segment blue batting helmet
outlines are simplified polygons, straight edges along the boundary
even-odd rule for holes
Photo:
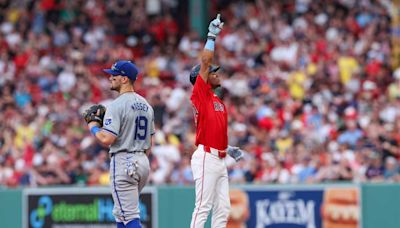
[[[200,64],[196,64],[198,65],[195,65],[192,69],[190,73],[190,81],[192,84],[193,85],[195,84],[198,74],[199,76],[200,68]],[[214,65],[210,65],[209,69],[209,73],[213,72],[217,72],[220,68],[220,66]]]

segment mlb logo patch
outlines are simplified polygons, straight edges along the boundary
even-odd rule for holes
[[[108,125],[112,123],[112,119],[111,118],[107,118],[106,120],[105,118],[104,125]]]

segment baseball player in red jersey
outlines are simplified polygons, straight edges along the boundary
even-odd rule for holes
[[[191,228],[203,228],[209,213],[213,208],[212,219],[212,228],[218,228],[226,227],[227,222],[230,211],[229,186],[227,170],[225,160],[227,153],[237,161],[242,158],[242,152],[239,148],[228,146],[228,136],[227,132],[228,126],[226,107],[220,98],[212,91],[220,86],[220,78],[216,73],[220,67],[211,64],[213,59],[215,42],[217,36],[222,29],[223,25],[218,14],[216,19],[210,22],[209,29],[208,38],[201,56],[201,64],[195,66],[190,75],[190,81],[194,85],[191,99],[195,112],[196,134],[196,142],[197,150],[193,153],[191,161],[191,166],[195,183],[196,197],[195,208],[192,215]]]

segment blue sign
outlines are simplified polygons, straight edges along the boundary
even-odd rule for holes
[[[64,194],[28,195],[28,203],[27,212],[29,219],[28,228],[50,228],[59,226],[60,227],[92,227],[94,228],[115,226],[115,219],[112,212],[114,206],[111,194],[70,194],[66,193]],[[152,218],[153,214],[152,203],[152,193],[145,192],[141,194],[139,202],[141,224],[143,228],[151,228],[153,224]]]
[[[247,227],[262,228],[321,228],[321,206],[323,199],[323,189],[319,190],[297,190],[293,191],[289,190],[264,190],[256,191],[250,190],[246,191],[249,199],[250,217],[247,223]]]

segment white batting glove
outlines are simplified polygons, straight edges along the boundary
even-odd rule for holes
[[[223,27],[224,23],[225,22],[221,22],[220,18],[220,14],[218,14],[216,18],[210,22],[208,29],[209,31],[207,35],[209,39],[210,38],[215,39],[218,34],[219,34]]]
[[[239,147],[235,147],[231,146],[228,145],[227,152],[233,159],[235,159],[236,162],[240,161],[243,157],[243,152]]]

